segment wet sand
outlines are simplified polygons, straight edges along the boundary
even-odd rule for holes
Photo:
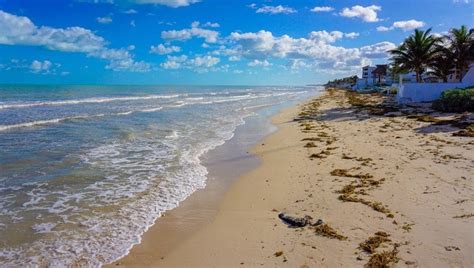
[[[254,147],[251,152],[260,159],[261,164],[238,178],[216,204],[200,206],[195,194],[179,208],[187,208],[178,214],[175,209],[160,220],[144,237],[143,243],[133,249],[129,255],[116,263],[121,266],[202,267],[268,267],[375,267],[382,265],[406,267],[472,267],[474,246],[474,186],[474,139],[468,135],[457,135],[474,121],[473,115],[439,114],[423,106],[399,109],[391,104],[391,100],[378,95],[349,94],[340,90],[331,90],[323,96],[308,103],[287,109],[271,119],[279,130]],[[281,211],[299,217],[310,215],[314,220],[323,219],[324,225],[290,228],[277,217]],[[191,216],[195,210],[210,211],[201,224],[194,224]],[[178,237],[171,231],[177,228],[184,230]]]

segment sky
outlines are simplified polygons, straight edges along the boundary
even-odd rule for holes
[[[446,34],[450,28],[466,25],[472,29],[474,25],[474,0],[382,0],[376,1],[356,0],[167,0],[0,0],[0,84],[106,84],[255,85],[299,85],[323,83],[337,77],[360,74],[362,66],[388,62],[389,56],[385,51],[395,48],[416,28],[426,29],[431,28],[435,34]]]

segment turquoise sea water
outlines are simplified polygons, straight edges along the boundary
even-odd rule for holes
[[[196,190],[205,186],[207,171],[200,158],[207,152],[231,139],[236,128],[250,116],[274,114],[277,110],[313,95],[320,88],[310,87],[192,87],[136,86],[0,86],[0,266],[43,265],[61,266],[74,265],[96,266],[110,262],[126,254],[133,244],[138,243],[143,232],[165,211],[173,208]]]

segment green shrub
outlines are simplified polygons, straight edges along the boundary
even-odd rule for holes
[[[440,99],[433,102],[433,108],[444,112],[463,112],[470,111],[470,112],[474,111],[474,88],[468,88],[466,89],[456,89],[444,91],[441,95]]]

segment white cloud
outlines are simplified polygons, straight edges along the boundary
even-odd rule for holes
[[[150,51],[150,53],[155,54],[163,55],[168,54],[179,52],[181,51],[181,48],[177,46],[172,46],[166,47],[165,45],[161,44],[160,44],[156,46],[151,46]]]
[[[257,9],[257,4],[253,3],[250,4],[246,6],[250,8],[253,9]]]
[[[288,62],[287,67],[288,67],[292,70],[298,70],[304,68],[309,68],[313,67],[304,60],[300,59],[293,59]]]
[[[182,63],[186,61],[188,57],[186,55],[183,55],[179,56],[169,56],[167,57],[167,61],[163,63],[161,63],[161,67],[165,69],[177,69],[181,68]]]
[[[358,5],[357,5],[350,8],[344,8],[339,14],[342,16],[351,18],[356,17],[354,18],[359,18],[366,22],[375,22],[379,21],[377,11],[381,11],[381,7],[376,5],[373,5],[365,7]]]
[[[211,43],[216,43],[218,39],[219,33],[216,31],[211,30],[202,28],[199,27],[201,23],[197,22],[193,22],[190,29],[175,30],[165,31],[161,32],[161,38],[162,38],[168,41],[183,41],[188,40],[194,37],[204,38],[206,42]]]
[[[220,59],[218,58],[207,55],[208,56],[201,56],[203,57],[198,56],[193,59],[192,58],[189,62],[189,66],[190,66],[193,68],[208,68],[213,66],[219,63],[220,61]]]
[[[202,25],[203,27],[216,28],[220,27],[220,24],[219,23],[215,23],[207,22]]]
[[[162,5],[175,8],[179,7],[183,7],[200,2],[200,0],[131,0],[131,2],[133,2],[137,4],[153,4]]]
[[[31,63],[30,68],[31,72],[36,73],[48,73],[51,67],[52,67],[52,63],[50,61],[46,60],[42,61],[35,60]]]
[[[361,34],[354,32],[349,32],[351,33],[346,33],[343,35],[347,38],[353,39],[359,36]]]
[[[125,14],[137,14],[138,12],[134,9],[129,9],[123,12]]]
[[[160,66],[165,69],[190,69],[197,72],[206,72],[208,71],[220,62],[219,58],[208,55],[204,56],[196,56],[195,58],[189,59],[185,54],[180,56],[168,56],[167,61],[163,62]]]
[[[320,12],[329,12],[334,10],[334,8],[329,6],[323,6],[319,7],[315,7],[309,11],[317,13]]]
[[[290,7],[286,7],[281,5],[275,6],[270,6],[264,5],[264,6],[257,9],[256,12],[257,13],[277,14],[288,14],[295,13],[298,12],[294,9]]]
[[[135,20],[131,20],[130,22],[130,26],[135,27],[136,27],[136,25]]]
[[[265,67],[271,66],[271,63],[266,60],[263,60],[263,61],[255,59],[255,60],[252,61],[248,63],[248,66],[254,67],[258,66]]]
[[[314,31],[309,34],[310,39],[312,39],[319,42],[332,43],[336,42],[339,39],[341,39],[345,37],[348,38],[352,39],[359,36],[359,33],[352,32],[350,33],[345,33],[338,31],[334,31],[328,32],[324,30],[322,31]]]
[[[369,58],[383,58],[387,57],[388,53],[388,51],[396,48],[396,45],[390,42],[384,41],[386,42],[382,42],[367,46],[361,47],[360,50],[362,56]]]
[[[345,33],[338,31],[328,32],[324,31],[310,32],[307,38],[295,38],[285,35],[278,37],[273,35],[271,32],[262,30],[258,32],[239,33],[233,32],[227,39],[230,44],[226,47],[222,47],[213,52],[217,55],[225,55],[238,57],[242,57],[249,60],[249,65],[253,65],[273,59],[284,59],[288,60],[289,64],[293,69],[304,66],[312,66],[315,70],[332,72],[349,73],[357,71],[360,67],[371,63],[371,59],[381,59],[389,57],[385,50],[396,46],[388,42],[384,42],[361,48],[346,48],[339,46],[334,46],[333,43],[342,38],[352,38],[356,36],[356,33]]]
[[[236,62],[241,60],[242,59],[238,56],[230,56],[228,59],[229,61]]]
[[[423,21],[419,21],[412,19],[413,20],[401,21],[397,21],[393,23],[391,27],[382,26],[376,27],[377,31],[389,31],[395,29],[400,29],[404,31],[408,31],[423,27],[426,25]]]
[[[401,29],[405,31],[407,31],[422,27],[426,26],[425,25],[425,23],[421,21],[413,20],[408,20],[406,21],[398,21],[393,23],[393,27]]]
[[[109,24],[113,22],[111,21],[113,21],[111,17],[99,17],[95,20],[98,20],[96,21],[102,24]]]
[[[393,29],[392,27],[379,26],[375,29],[378,29],[376,30],[382,32],[385,31],[389,31]]]
[[[113,70],[144,71],[149,70],[150,64],[143,62],[134,62],[133,57],[127,49],[113,49],[107,47],[107,41],[90,30],[80,27],[54,28],[45,26],[37,27],[29,18],[22,16],[17,16],[0,10],[0,44],[9,45],[18,45],[41,46],[51,50],[66,52],[74,52],[83,53],[89,56],[109,61],[109,64],[105,67]]]
[[[133,4],[149,4],[162,5],[174,8],[183,7],[200,2],[200,0],[119,0],[123,2],[127,2]],[[96,3],[102,3],[115,4],[113,3],[118,2],[120,1],[108,0],[84,0],[86,1]]]

